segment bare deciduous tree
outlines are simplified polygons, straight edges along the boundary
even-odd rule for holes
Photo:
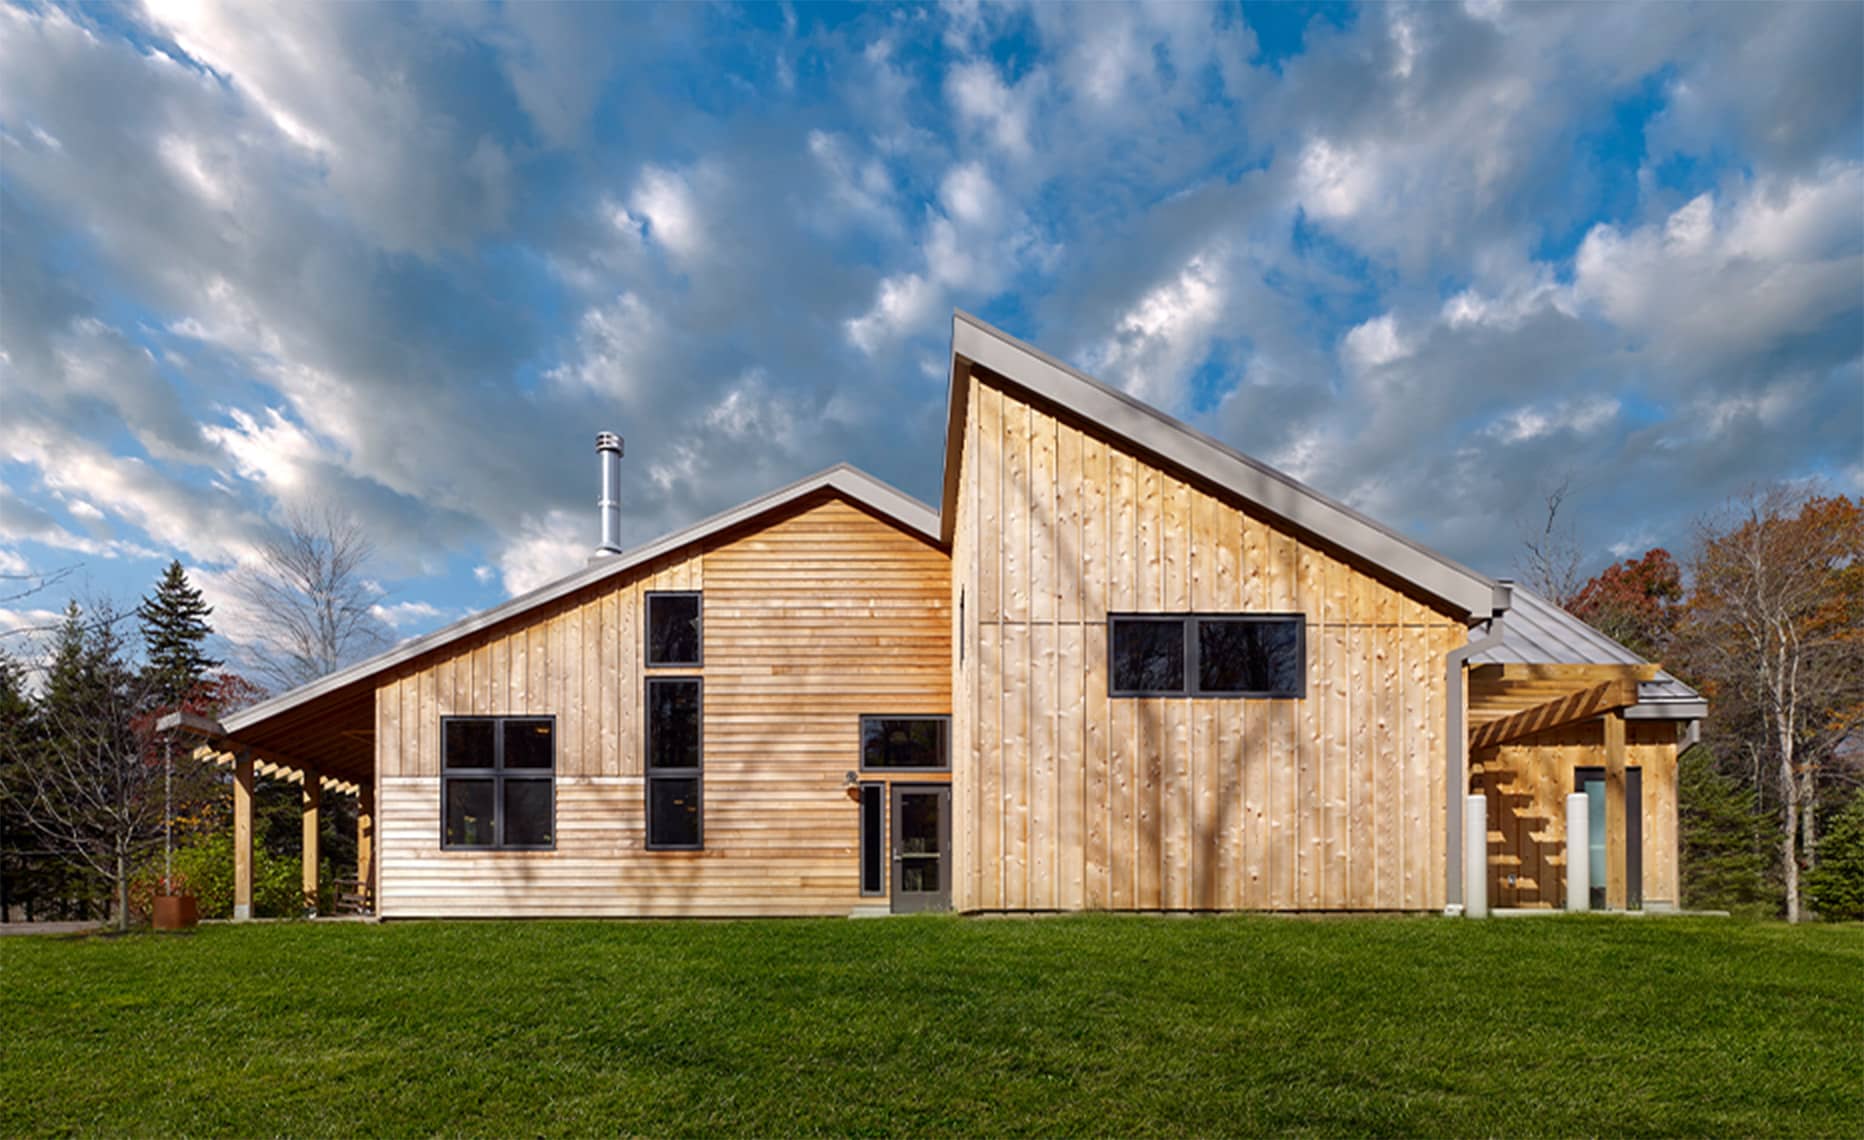
[[[1527,525],[1522,526],[1522,543],[1525,553],[1517,562],[1517,572],[1528,588],[1560,608],[1569,608],[1580,593],[1584,580],[1580,573],[1583,553],[1574,528],[1560,519],[1560,511],[1569,493],[1571,479],[1569,475],[1545,497],[1545,523],[1537,529]]]
[[[1692,673],[1706,682],[1720,719],[1730,727],[1745,725],[1758,772],[1762,758],[1770,762],[1782,806],[1780,855],[1788,921],[1800,919],[1800,860],[1816,860],[1819,769],[1864,722],[1864,507],[1845,498],[1823,498],[1798,489],[1777,487],[1748,494],[1701,524],[1691,569],[1695,588],[1685,620],[1684,650]]]
[[[357,522],[332,507],[316,513],[288,512],[283,534],[263,545],[258,561],[241,567],[232,577],[232,588],[248,610],[251,626],[236,635],[264,679],[285,690],[315,680],[386,646],[391,641],[387,628],[372,612],[374,595],[364,573],[375,549]]]

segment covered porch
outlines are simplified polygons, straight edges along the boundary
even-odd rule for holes
[[[1673,677],[1533,593],[1517,589],[1499,644],[1472,658],[1468,678],[1470,792],[1487,799],[1489,900],[1499,908],[1547,909],[1565,906],[1568,871],[1577,859],[1586,859],[1592,909],[1673,909],[1678,902],[1676,761],[1708,709],[1700,696]],[[1584,795],[1589,814],[1585,851],[1567,849],[1568,796]]]
[[[352,875],[337,874],[339,908],[373,914],[377,896],[377,788],[374,755],[375,722],[374,683],[364,680],[321,688],[322,682],[216,720],[184,713],[164,720],[165,727],[195,740],[194,758],[230,770],[233,778],[234,920],[243,921],[253,918],[255,789],[261,776],[299,787],[302,881],[305,914],[315,915],[319,908],[319,870],[322,860],[321,826],[332,795],[355,797],[355,866]]]

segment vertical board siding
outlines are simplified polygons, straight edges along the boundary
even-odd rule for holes
[[[763,524],[661,559],[410,664],[377,688],[381,910],[388,916],[837,914],[860,904],[857,852],[860,809],[844,788],[844,773],[859,768],[859,717],[864,714],[944,714],[951,711],[952,587],[944,553],[838,498],[823,497]],[[557,722],[556,849],[548,852],[468,852],[440,850],[440,716],[550,714]],[[704,841],[701,852],[645,851],[643,675],[701,675],[704,679]],[[645,594],[658,589],[703,591],[704,667],[643,670]]]
[[[1606,766],[1603,722],[1597,719],[1552,729],[1471,754],[1472,776],[1488,800],[1490,835],[1489,881],[1492,906],[1557,909],[1564,906],[1566,865],[1565,797],[1576,791],[1575,768]],[[1645,905],[1678,903],[1677,800],[1677,730],[1668,722],[1626,721],[1626,764],[1641,769],[1643,838],[1642,893]]]
[[[960,909],[1440,909],[1443,904],[1443,659],[1467,634],[1457,619],[1276,524],[1264,513],[1155,464],[1112,439],[978,375],[966,375],[968,413],[960,452],[953,574],[974,576],[975,661],[952,671],[959,704],[972,719],[956,782],[976,785],[956,838],[976,876],[954,896]],[[1307,697],[1301,700],[1109,699],[1106,617],[1110,611],[1302,612],[1307,624]]]

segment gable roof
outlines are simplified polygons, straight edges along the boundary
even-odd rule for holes
[[[940,544],[938,519],[931,507],[844,462],[621,554],[593,559],[585,568],[440,629],[403,642],[381,654],[223,718],[222,727],[230,735],[317,698],[365,680],[385,670],[650,561],[823,491],[838,493],[933,544]]]
[[[1461,613],[1466,620],[1486,619],[1497,606],[1506,604],[1494,581],[1447,558],[1286,475],[1223,444],[1152,407],[1065,364],[968,313],[956,311],[953,320],[951,372],[942,510],[942,539],[949,546],[955,518],[956,456],[968,392],[957,383],[960,359],[975,364],[1209,484],[1230,491],[1289,524],[1387,572]]]
[[[1569,612],[1518,585],[1513,590],[1513,603],[1504,621],[1499,643],[1469,657],[1471,666],[1487,664],[1640,665],[1650,663]],[[1690,719],[1707,716],[1707,702],[1700,694],[1667,672],[1659,671],[1653,680],[1639,683],[1638,704],[1626,710],[1627,718]]]

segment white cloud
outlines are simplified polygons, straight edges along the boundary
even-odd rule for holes
[[[1361,373],[1386,365],[1411,355],[1415,345],[1402,331],[1394,314],[1387,313],[1352,328],[1343,339],[1340,352],[1343,361],[1350,371]]]
[[[946,78],[946,96],[962,121],[981,127],[994,145],[1012,158],[1026,158],[1031,150],[1031,124],[1033,95],[1043,82],[1039,73],[1025,78],[1014,88],[1004,83],[993,65],[986,60],[973,60],[954,67]]]
[[[868,355],[875,355],[902,337],[918,331],[936,314],[941,305],[941,294],[932,284],[916,273],[907,273],[883,279],[873,306],[868,312],[845,323],[845,330],[850,341]]]
[[[691,187],[686,177],[669,169],[650,166],[643,173],[631,203],[630,210],[647,220],[649,238],[666,248],[677,258],[692,259],[705,252],[707,242],[704,222]]]
[[[1484,433],[1506,444],[1523,443],[1559,433],[1585,434],[1602,429],[1616,417],[1620,409],[1620,401],[1607,397],[1594,397],[1549,405],[1522,407],[1509,412],[1485,429]]]
[[[1299,159],[1297,182],[1301,204],[1310,214],[1327,219],[1350,218],[1360,213],[1378,192],[1379,176],[1369,155],[1345,144],[1337,145],[1322,137],[1309,141]]]
[[[1840,164],[1805,179],[1760,179],[1724,197],[1701,194],[1658,222],[1627,230],[1604,224],[1590,231],[1575,257],[1576,294],[1621,329],[1653,339],[1663,351],[1695,359],[1757,352],[1789,335],[1811,331],[1858,305],[1864,273],[1864,223],[1857,206],[1864,198],[1864,164]]]
[[[574,512],[563,509],[554,509],[523,519],[516,536],[499,551],[495,559],[507,594],[513,596],[525,593],[562,577],[584,566],[595,551],[594,512]]]
[[[370,607],[370,613],[378,620],[398,632],[408,627],[429,627],[446,615],[446,611],[425,602],[412,601],[388,604],[375,604]]]
[[[1115,381],[1132,394],[1169,410],[1177,404],[1191,373],[1205,359],[1225,308],[1227,290],[1226,273],[1218,251],[1206,251],[1190,258],[1173,277],[1149,290],[1117,320],[1113,334],[1089,351],[1092,369]]]

